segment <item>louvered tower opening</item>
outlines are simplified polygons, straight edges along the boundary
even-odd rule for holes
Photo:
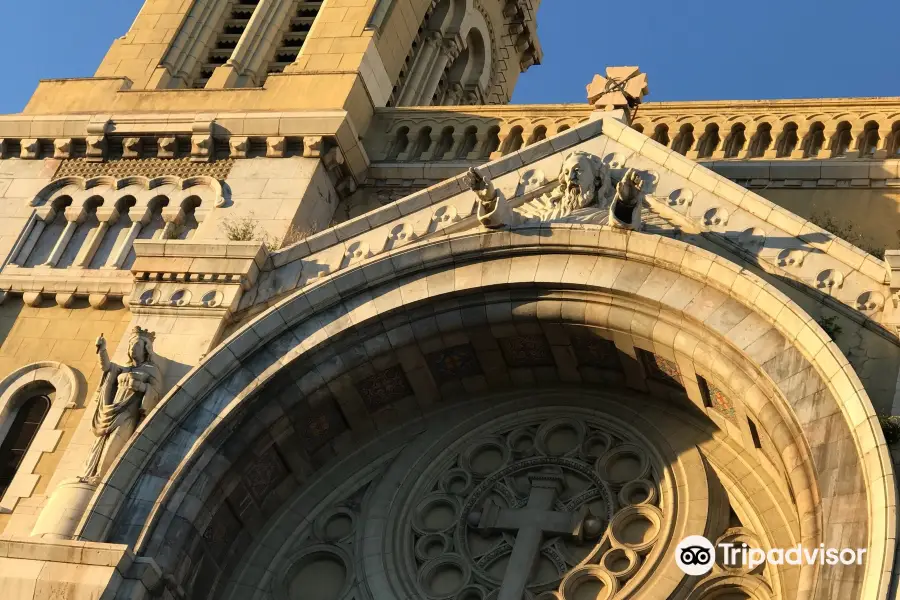
[[[267,66],[266,75],[283,72],[286,67],[295,61],[317,16],[322,5],[322,1],[310,1],[300,0],[297,4],[296,10],[292,16],[272,59]]]
[[[225,63],[230,59],[254,12],[261,0],[238,0],[233,5],[214,44],[210,49],[205,62],[201,64],[198,76],[194,78],[193,88],[203,89],[216,68]]]

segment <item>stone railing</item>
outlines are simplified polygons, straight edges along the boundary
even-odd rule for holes
[[[379,109],[366,135],[365,144],[367,152],[372,161],[394,162],[476,161],[483,162],[514,152],[589,120],[592,110],[588,105],[532,105],[524,106],[508,105],[504,106],[463,106],[455,107]]]
[[[900,158],[900,98],[872,98],[868,99],[839,99],[644,103],[636,112],[633,127],[665,146],[695,160],[846,159],[873,159]],[[586,105],[501,106],[379,109],[364,142],[373,162],[398,163],[448,161],[487,161],[519,150],[589,119],[592,109]]]
[[[849,158],[882,159],[900,156],[900,98],[838,98],[832,99],[645,103],[640,106],[635,115],[633,127],[660,143],[692,159],[820,159]]]

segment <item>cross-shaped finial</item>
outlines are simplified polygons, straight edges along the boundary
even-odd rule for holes
[[[606,77],[597,74],[587,87],[588,101],[600,110],[610,110],[621,108],[632,111],[641,102],[643,96],[649,94],[646,74],[641,73],[639,67],[630,66],[628,67],[607,67],[606,72]]]

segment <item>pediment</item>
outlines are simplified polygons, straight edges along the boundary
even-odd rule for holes
[[[603,162],[614,186],[632,169],[643,178],[641,231],[679,238],[721,255],[746,268],[785,281],[820,302],[828,300],[858,312],[856,320],[881,322],[890,294],[885,263],[798,216],[665,147],[623,124],[614,113],[596,113],[596,119],[477,168],[478,172],[489,181],[508,205],[527,219],[509,223],[508,227],[552,226],[554,221],[577,223],[585,227],[608,227],[608,207],[594,204],[561,216],[537,209],[559,185],[558,178],[566,158],[575,152],[585,153]],[[243,297],[239,310],[247,316],[263,309],[287,293],[315,282],[323,277],[422,240],[483,227],[478,217],[479,196],[468,186],[465,175],[460,175],[315,235],[302,242],[274,253],[257,286]]]

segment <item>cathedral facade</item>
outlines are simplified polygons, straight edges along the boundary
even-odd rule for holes
[[[0,597],[5,599],[326,600],[884,600],[897,598],[895,444],[900,442],[900,233],[900,98],[647,103],[648,77],[636,67],[610,67],[587,83],[584,105],[509,105],[518,76],[541,62],[536,0],[147,0],[129,31],[114,42],[93,78],[42,81],[22,113],[0,117]]]

